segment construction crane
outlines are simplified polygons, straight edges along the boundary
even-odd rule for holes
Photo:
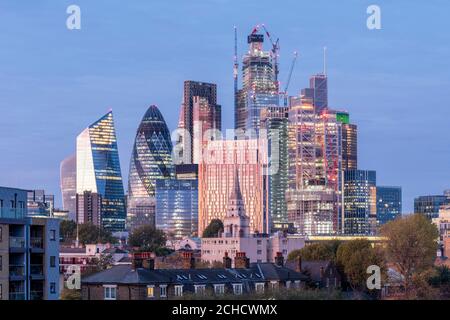
[[[272,49],[271,50],[274,61],[274,66],[275,80],[277,84],[278,85],[279,85],[278,80],[279,70],[278,63],[278,59],[280,47],[279,42],[279,38],[276,39],[276,41],[273,40],[269,32],[263,23],[262,25],[261,25],[265,32],[268,38],[272,45]],[[258,25],[257,28],[259,27]]]
[[[283,92],[280,93],[284,95],[284,106],[287,107],[288,105],[288,92],[287,94],[288,89],[291,79],[292,75],[296,62],[298,56],[298,52],[294,52],[294,56],[289,70],[288,76],[285,87]]]

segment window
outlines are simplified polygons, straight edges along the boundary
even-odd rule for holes
[[[167,285],[160,285],[160,297],[165,298],[163,297],[167,297]]]
[[[291,281],[286,281],[286,287],[288,290],[291,286]]]
[[[182,295],[183,297],[183,285],[176,285],[175,288],[175,296],[181,297]]]
[[[215,284],[214,287],[214,291],[216,295],[223,295],[225,291],[225,285],[223,284]]]
[[[258,293],[263,293],[265,288],[265,284],[263,283],[255,283],[255,291]]]
[[[56,230],[50,230],[50,239],[51,241],[55,241],[56,239]]]
[[[116,300],[117,286],[113,285],[106,285],[108,286],[104,286],[104,300]]]
[[[154,298],[154,287],[153,285],[149,285],[148,287],[147,285],[147,298]]]
[[[50,267],[56,267],[56,257],[54,256],[50,256]]]
[[[261,255],[262,254],[262,250],[257,250],[257,255]]]
[[[300,280],[297,280],[293,283],[295,283],[295,288],[298,288],[296,289],[300,288]]]
[[[242,284],[233,284],[233,291],[235,295],[241,295],[242,293]]]
[[[0,242],[2,242],[2,228],[0,225]]]
[[[195,292],[195,294],[203,295],[205,292],[205,285],[196,285],[194,286]]]
[[[56,294],[56,284],[55,282],[51,282],[50,285],[50,293],[52,294]]]
[[[271,281],[270,284],[272,290],[276,290],[278,287],[278,282],[276,281]]]
[[[0,271],[2,271],[2,257],[0,254]]]

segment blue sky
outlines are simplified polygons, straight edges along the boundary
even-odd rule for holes
[[[401,185],[403,189],[404,212],[412,211],[413,198],[419,194],[440,193],[450,186],[449,118],[450,114],[450,22],[448,18],[450,3],[446,0],[422,1],[344,0],[284,1],[186,0],[156,1],[82,0],[60,1],[48,0],[30,1],[0,0],[0,185],[27,188],[43,188],[59,197],[59,162],[75,151],[75,138],[82,130],[112,108],[115,116],[123,177],[127,179],[129,162],[134,136],[140,120],[149,105],[157,103],[171,130],[175,128],[182,96],[183,81],[188,79],[218,83],[218,98],[223,110],[224,128],[231,128],[233,123],[233,25],[238,27],[240,57],[246,49],[246,36],[256,24],[264,22],[273,35],[281,39],[281,80],[285,79],[295,49],[301,53],[292,78],[289,92],[294,95],[307,85],[309,75],[322,71],[322,46],[328,47],[329,100],[332,107],[347,109],[351,114],[351,121],[359,125],[359,168],[377,170],[378,185]],[[366,7],[375,3],[382,8],[382,30],[368,30],[366,26]],[[71,31],[66,28],[66,8],[71,4],[80,5],[82,14],[82,29]]]

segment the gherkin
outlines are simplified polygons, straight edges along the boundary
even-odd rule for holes
[[[128,205],[127,220],[128,218],[128,227],[132,229],[139,226],[147,224],[154,225],[155,221],[155,190],[156,180],[165,179],[170,179],[175,177],[175,172],[172,157],[172,145],[170,133],[163,117],[157,106],[153,105],[149,107],[142,120],[137,131],[134,145],[131,157],[129,174]]]

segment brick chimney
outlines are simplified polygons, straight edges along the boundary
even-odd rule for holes
[[[228,252],[225,252],[225,254],[223,258],[223,264],[224,268],[229,269],[231,269],[232,265],[232,259],[228,256]]]
[[[299,272],[300,274],[302,271],[302,259],[300,255],[299,255],[296,260],[296,266],[295,271]]]
[[[150,252],[137,252],[132,254],[132,266],[133,270],[140,269],[138,268],[143,268],[153,270],[154,268],[154,261],[153,254]]]
[[[282,267],[284,264],[284,258],[282,254],[282,252],[277,252],[276,255],[275,260],[275,264],[278,266]]]
[[[147,258],[149,259],[144,259],[142,265],[143,268],[147,270],[154,270],[155,268],[155,259],[153,258]]]
[[[195,259],[192,252],[182,252],[182,269],[195,269]]]
[[[246,257],[246,253],[244,252],[238,252],[236,253],[235,262],[235,268],[244,268],[248,269],[250,266],[250,259]]]

